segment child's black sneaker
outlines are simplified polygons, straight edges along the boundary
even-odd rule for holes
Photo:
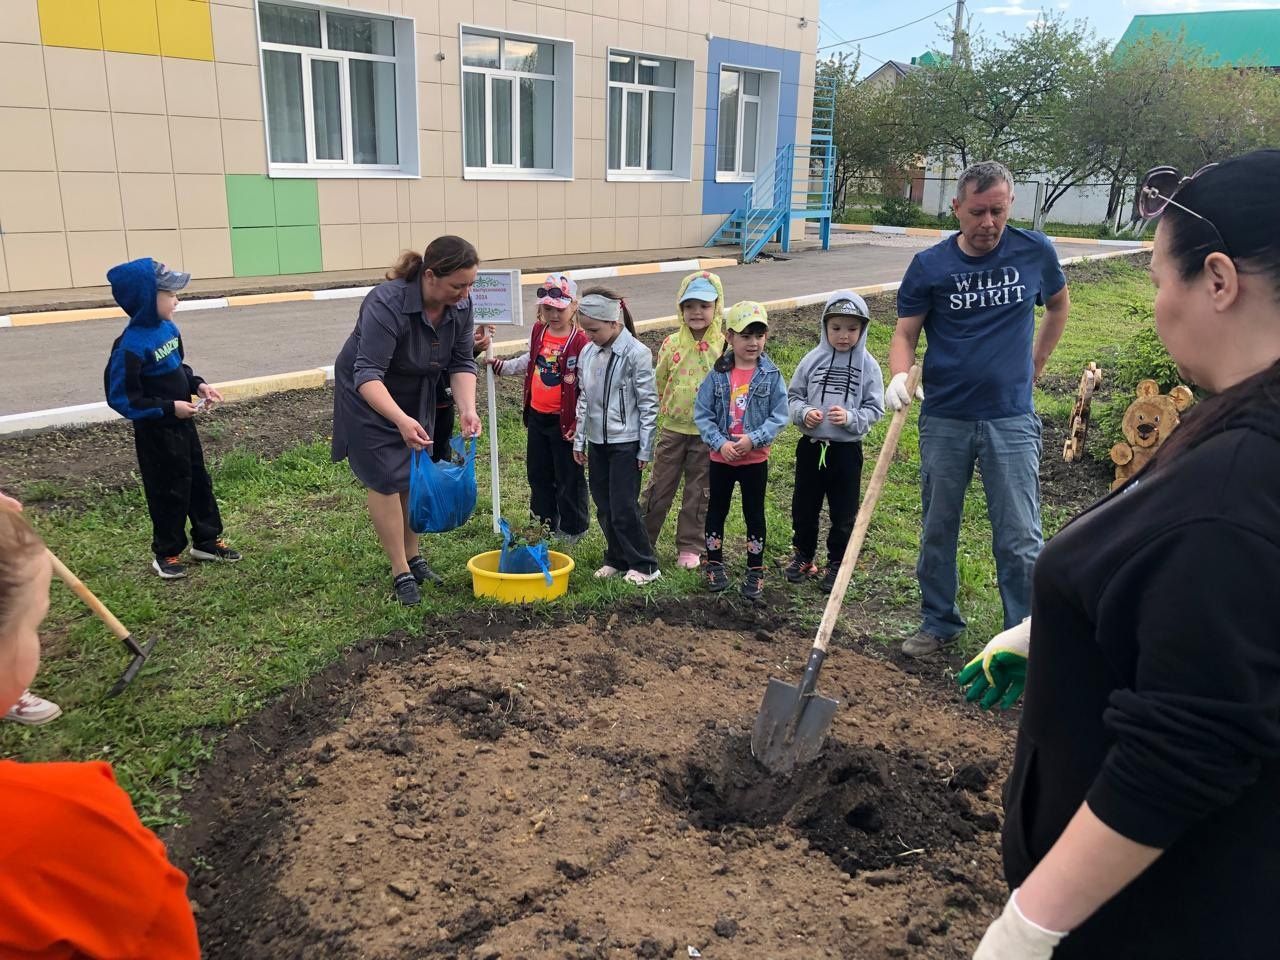
[[[809,559],[795,552],[784,570],[784,574],[789,583],[800,583],[817,577],[818,571],[816,565]]]
[[[765,572],[762,568],[748,568],[740,588],[740,592],[743,597],[754,603],[763,602],[763,595]]]
[[[443,584],[443,578],[433,570],[422,556],[418,555],[408,560],[409,571],[415,581],[419,584],[430,582],[434,587]]]
[[[825,593],[829,593],[834,589],[839,570],[839,566],[834,564],[829,564],[826,568],[820,583],[820,589]]]
[[[709,591],[719,593],[728,588],[729,584],[729,578],[724,563],[720,562],[708,561],[705,574]]]
[[[232,563],[240,561],[242,557],[239,552],[229,547],[224,540],[219,539],[210,544],[199,546],[193,545],[189,552],[190,557],[195,560],[209,562],[223,562]]]
[[[395,576],[393,582],[395,596],[399,603],[405,606],[414,606],[420,603],[421,595],[417,581],[412,573],[406,572]]]
[[[169,580],[184,578],[187,574],[179,556],[171,556],[169,557],[158,557],[154,558],[152,566],[160,578]]]

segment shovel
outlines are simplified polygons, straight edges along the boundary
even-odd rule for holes
[[[859,510],[855,525],[822,617],[802,679],[797,686],[771,677],[752,730],[751,747],[753,756],[772,773],[785,774],[815,758],[819,753],[839,703],[815,691],[817,681],[843,600],[867,532],[874,507],[881,493],[909,409],[905,406],[893,415]],[[908,374],[906,387],[909,396],[914,394],[920,375],[919,366],[913,366]]]
[[[130,632],[79,578],[74,575],[50,550],[49,552],[54,572],[90,609],[116,636],[133,656],[131,662],[122,675],[105,695],[109,698],[118,695],[136,676],[154,647],[156,640],[152,640],[144,646],[140,645]]]

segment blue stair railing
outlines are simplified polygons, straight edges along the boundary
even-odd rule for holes
[[[706,246],[740,245],[742,262],[749,263],[771,242],[777,242],[784,253],[790,250],[792,221],[818,220],[822,249],[829,249],[832,217],[835,158],[833,137],[836,89],[834,73],[817,78],[810,142],[806,144],[789,143],[779,147],[772,161],[759,171],[739,203],[707,241]]]

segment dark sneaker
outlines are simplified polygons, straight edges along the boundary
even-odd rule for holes
[[[443,584],[443,578],[432,569],[422,556],[418,555],[408,560],[409,571],[416,583],[421,584],[429,581],[434,587]]]
[[[213,544],[200,547],[193,545],[189,552],[191,559],[208,562],[225,562],[232,563],[240,561],[242,557],[240,553],[228,546],[224,540],[218,539]]]
[[[820,582],[820,589],[825,593],[829,593],[834,589],[839,569],[838,565],[831,564],[827,566]]]
[[[758,568],[748,568],[740,588],[740,592],[743,597],[755,603],[763,603],[763,592],[765,576],[765,570]]]
[[[708,561],[705,573],[709,591],[719,593],[728,588],[729,584],[729,579],[724,563]]]
[[[796,552],[784,569],[784,574],[789,583],[800,583],[806,580],[816,578],[818,571],[816,564]]]
[[[418,584],[412,573],[403,573],[395,576],[393,586],[396,599],[404,606],[414,606],[420,603],[421,595]]]
[[[924,630],[919,630],[902,644],[902,653],[906,656],[914,658],[929,656],[941,650],[956,641],[959,635],[948,638],[941,637]]]
[[[168,557],[156,557],[153,561],[152,567],[161,579],[180,579],[186,576],[186,569],[177,555]]]

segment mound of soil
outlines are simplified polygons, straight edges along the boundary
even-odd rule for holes
[[[448,641],[371,643],[293,699],[275,705],[235,734],[192,793],[191,825],[170,838],[177,861],[189,870],[206,956],[521,958],[690,957],[690,947],[706,958],[967,957],[1006,895],[999,873],[999,786],[1011,745],[1011,724],[966,706],[953,691],[847,648],[834,650],[819,682],[823,693],[841,700],[823,755],[784,779],[765,774],[750,756],[748,732],[769,675],[797,679],[809,639],[764,614],[698,604],[577,624],[536,623],[529,612],[451,625]]]

